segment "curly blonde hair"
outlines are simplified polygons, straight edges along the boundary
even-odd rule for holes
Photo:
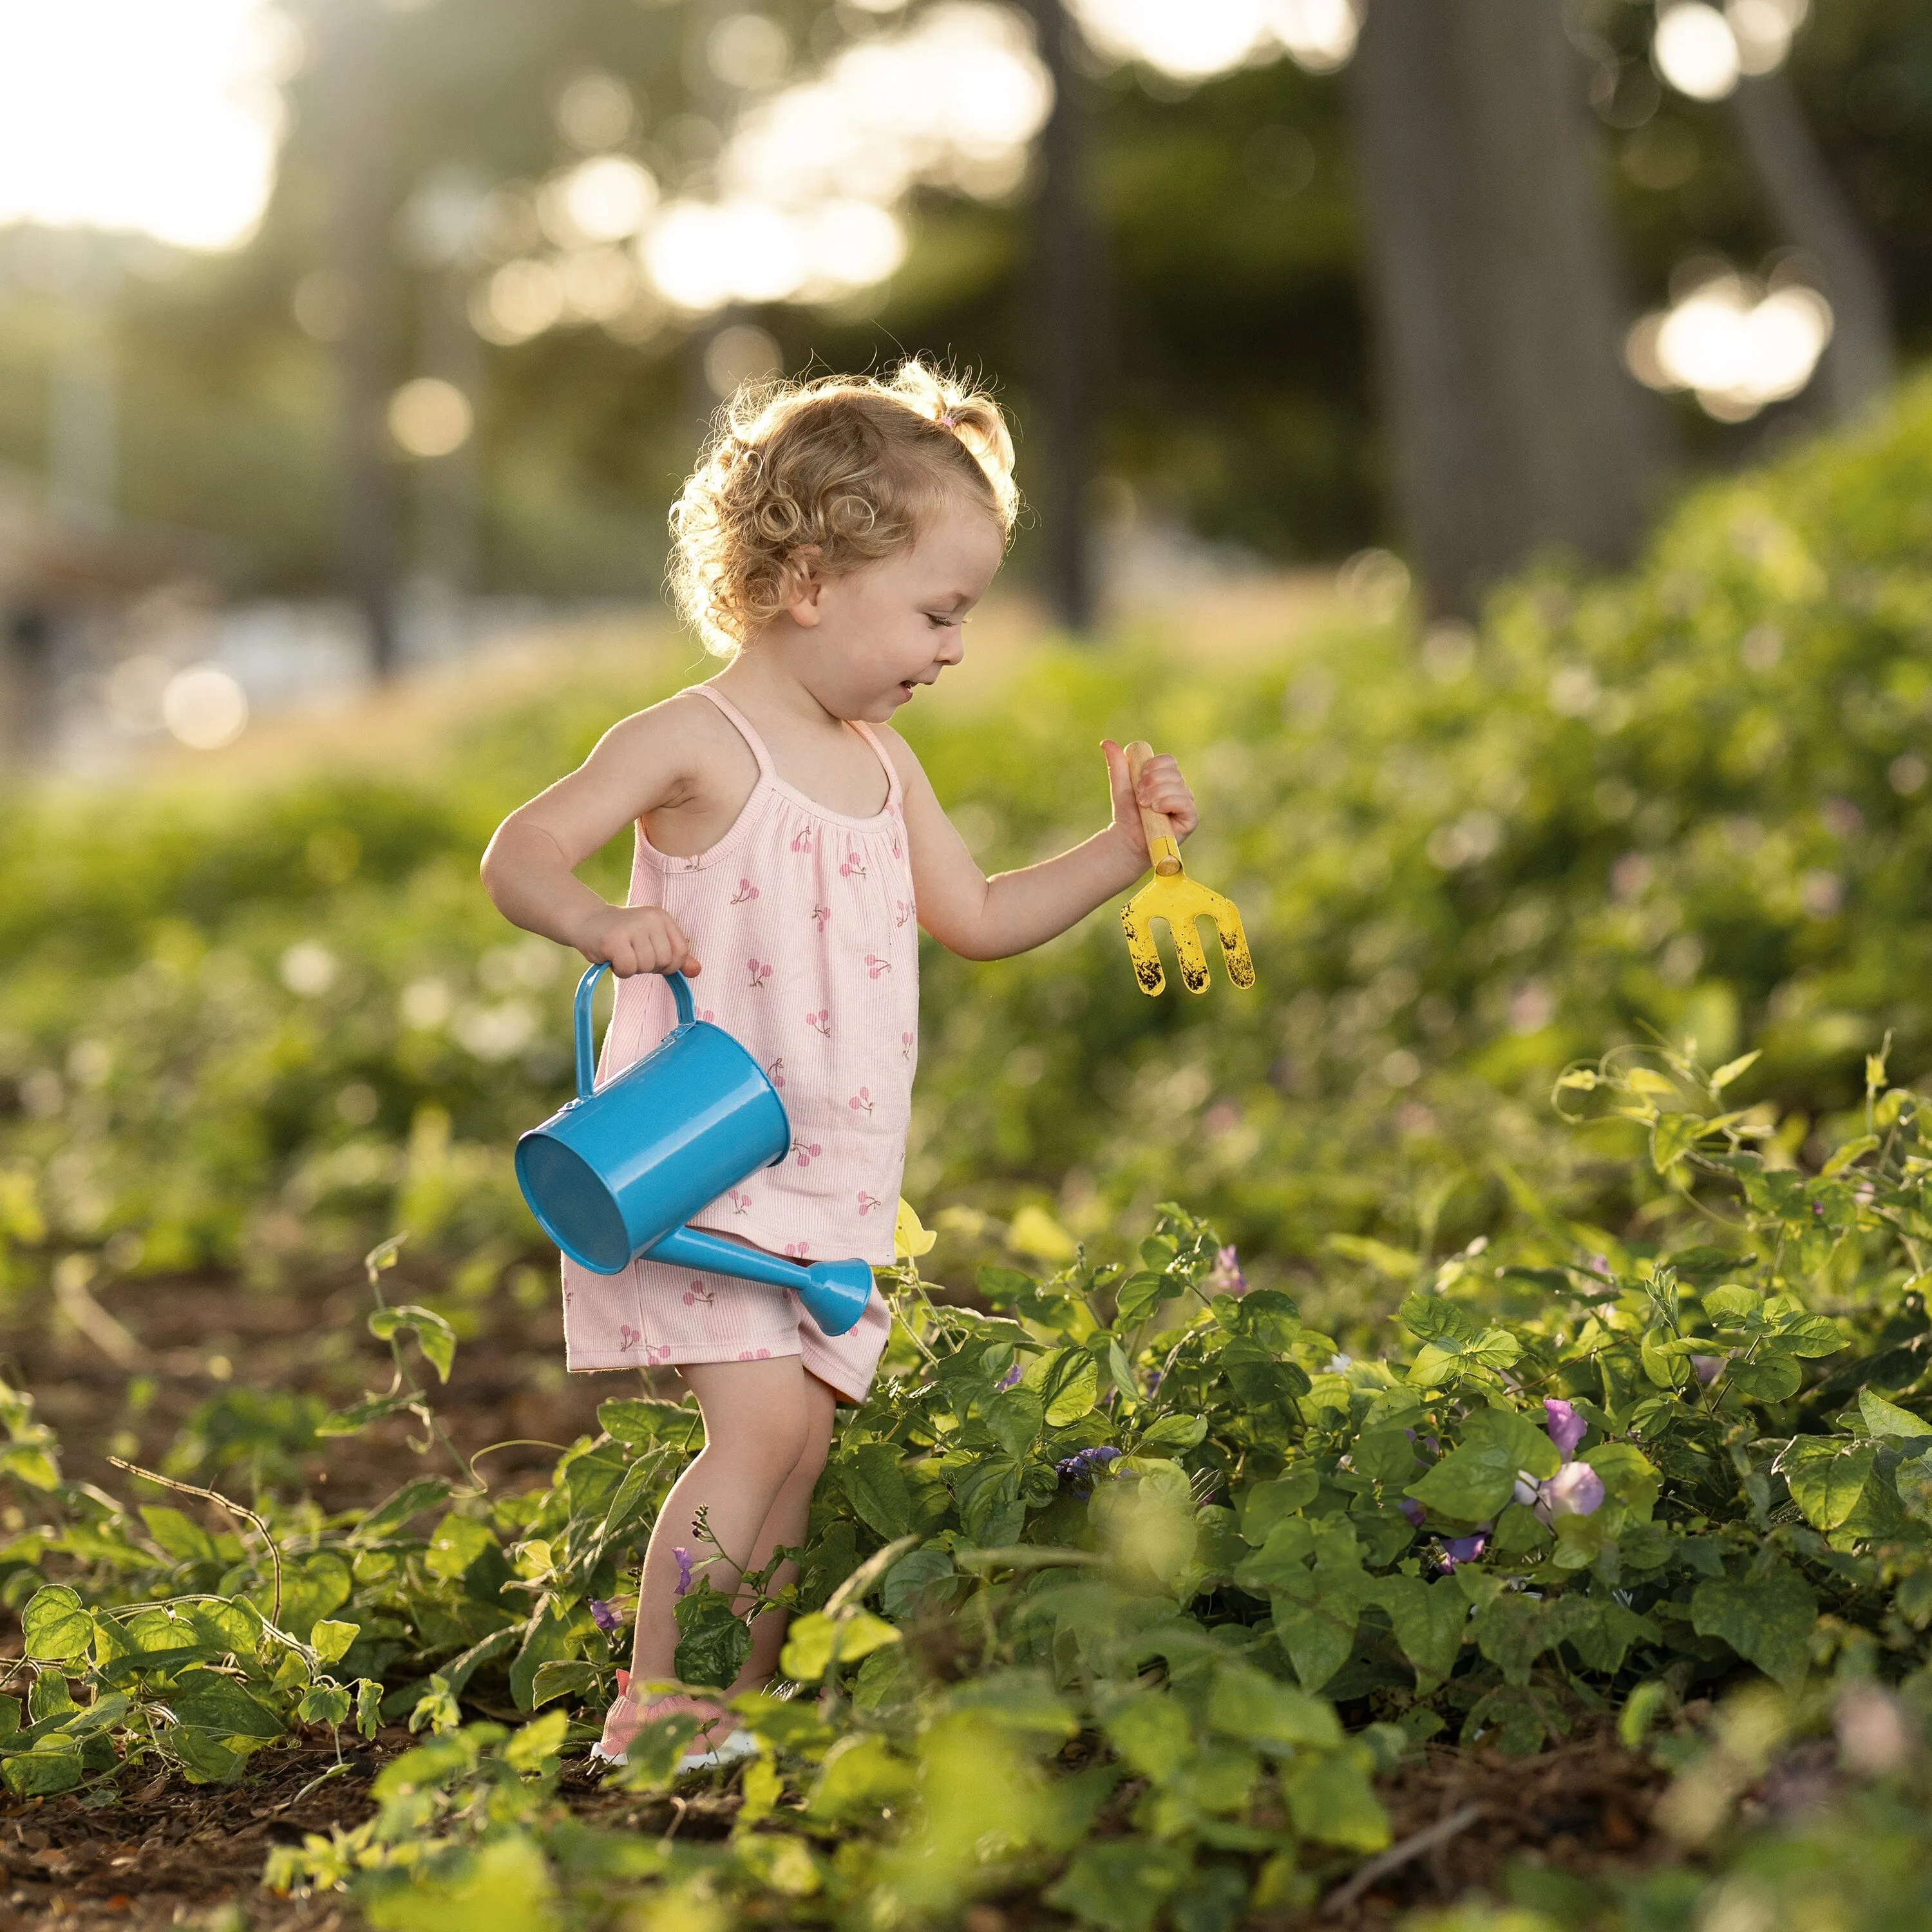
[[[885,379],[841,377],[742,387],[718,413],[710,440],[670,514],[674,546],[668,575],[679,610],[713,654],[728,657],[796,598],[808,570],[839,575],[883,560],[916,542],[922,520],[951,489],[962,490],[1010,536],[1018,513],[1012,438],[1001,408],[986,391],[916,357]]]

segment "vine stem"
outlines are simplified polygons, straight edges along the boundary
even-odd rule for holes
[[[283,1574],[280,1550],[265,1520],[260,1516],[211,1489],[187,1484],[142,1467],[115,1455],[106,1457],[110,1465],[168,1490],[214,1503],[233,1517],[244,1519],[261,1534],[269,1555],[273,1576],[273,1606],[270,1622],[280,1625],[283,1601]]]

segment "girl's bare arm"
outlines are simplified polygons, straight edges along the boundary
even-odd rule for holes
[[[1194,799],[1174,758],[1163,754],[1150,760],[1142,772],[1137,796],[1121,747],[1110,740],[1103,743],[1112,794],[1113,818],[1107,829],[1054,858],[988,880],[946,815],[916,758],[895,734],[890,746],[901,772],[920,923],[948,949],[970,959],[993,959],[1026,951],[1064,931],[1142,876],[1150,862],[1138,808],[1142,803],[1170,815],[1179,838],[1189,836],[1198,821]]]
[[[677,969],[693,975],[701,969],[680,927],[662,908],[614,907],[575,876],[575,869],[631,823],[650,812],[690,803],[707,777],[701,730],[685,708],[702,700],[674,699],[624,720],[605,734],[581,766],[512,813],[495,832],[481,863],[483,883],[496,906],[512,922],[577,949],[592,962],[608,961],[619,975]]]

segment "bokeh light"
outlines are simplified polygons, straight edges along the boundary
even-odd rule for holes
[[[201,663],[182,670],[167,682],[161,698],[161,719],[176,740],[192,749],[209,751],[222,748],[239,736],[248,722],[249,707],[244,692],[232,674],[218,664]]]
[[[300,62],[300,40],[292,26],[260,0],[0,0],[0,224],[22,220],[141,233],[184,248],[210,251],[237,247],[255,230],[272,187],[283,111],[277,86]]]
[[[456,386],[437,377],[422,377],[404,384],[394,394],[388,405],[388,419],[392,436],[400,448],[410,455],[422,458],[436,458],[450,454],[467,441],[473,428],[473,411],[470,400]]]
[[[1726,0],[1725,16],[1736,40],[1742,71],[1750,76],[1774,71],[1787,58],[1792,38],[1809,14],[1808,0]]]
[[[1631,332],[1627,345],[1627,360],[1640,380],[1661,392],[1690,390],[1708,414],[1726,422],[1745,421],[1771,403],[1796,396],[1809,383],[1832,332],[1832,314],[1828,301],[1815,290],[1796,283],[1767,290],[1732,272],[1704,280],[1667,310],[1644,317]]]
[[[1072,0],[1075,13],[1087,37],[1104,58],[1144,63],[1176,80],[1202,81],[1283,51],[1311,73],[1335,72],[1352,58],[1360,34],[1360,16],[1356,0],[1196,0],[1184,7],[1169,0]]]
[[[633,236],[644,226],[658,200],[658,183],[649,170],[629,157],[608,154],[584,162],[564,179],[563,202],[568,219],[584,239],[596,242],[616,241]]]
[[[1652,45],[1653,61],[1664,80],[1681,93],[1700,101],[1714,101],[1729,95],[1736,87],[1742,70],[1738,40],[1724,14],[1700,0],[1681,0],[1665,8],[1659,16]]]

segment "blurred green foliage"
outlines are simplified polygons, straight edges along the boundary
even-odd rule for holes
[[[1267,654],[1227,652],[1186,622],[1149,622],[1092,652],[1042,648],[1017,658],[984,707],[941,705],[908,727],[944,799],[989,866],[1022,861],[1090,830],[1104,805],[1097,740],[1154,730],[1187,761],[1205,814],[1189,864],[1243,907],[1261,976],[1258,992],[1142,997],[1107,914],[1031,956],[986,967],[929,953],[909,1197],[949,1216],[949,1265],[986,1257],[1029,1200],[1090,1242],[1138,1238],[1160,1198],[1184,1198],[1282,1266],[1342,1233],[1442,1252],[1490,1226],[1506,1202],[1505,1166],[1587,1210],[1589,1165],[1550,1141],[1540,1097],[1556,1066],[1619,1036],[1690,1038],[1714,1062],[1748,1036],[1765,1049],[1744,1090],[1780,1107],[1790,1151],[1828,1152],[1858,1090],[1859,1056],[1893,1035],[1896,1065],[1922,1066],[1932,1047],[1925,886],[1932,789],[1931,387],[1919,386],[1884,424],[1691,498],[1630,577],[1593,584],[1548,572],[1498,596],[1480,634],[1345,610]],[[691,654],[673,646],[560,677],[552,664],[396,740],[394,756],[217,782],[21,794],[0,828],[0,1253],[16,1280],[76,1250],[117,1270],[334,1267],[397,1226],[476,1290],[542,1246],[513,1190],[510,1143],[563,1096],[569,958],[501,924],[476,884],[476,858],[500,815],[577,760],[612,719],[690,676]],[[620,892],[624,854],[614,845],[596,864],[603,889]]]

